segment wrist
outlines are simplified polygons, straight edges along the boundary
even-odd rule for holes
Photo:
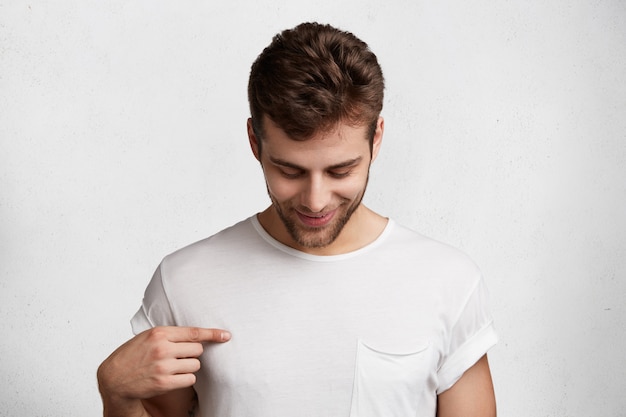
[[[106,396],[102,393],[103,409],[103,417],[150,417],[150,415],[145,409],[141,400],[135,399],[129,399],[121,397]]]
[[[110,387],[115,384],[107,383],[106,371],[102,365],[98,370],[97,374],[98,386],[102,400],[104,413],[103,412],[104,417],[150,417],[149,413],[144,408],[141,400],[136,398],[132,398],[122,395]]]

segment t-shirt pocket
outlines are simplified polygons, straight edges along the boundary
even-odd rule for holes
[[[428,353],[430,344],[421,344],[410,349],[407,353],[385,352],[372,348],[359,339],[357,348],[355,372],[350,417],[413,417],[419,415],[421,392],[427,388],[430,371],[430,361]]]

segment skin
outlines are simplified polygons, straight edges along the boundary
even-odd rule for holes
[[[264,121],[264,135],[261,140],[254,134],[250,119],[248,123],[248,134],[252,153],[261,164],[272,204],[257,217],[268,234],[284,244],[304,252],[317,255],[335,255],[356,250],[374,241],[385,228],[388,220],[364,206],[361,201],[366,189],[370,166],[379,153],[385,122],[379,117],[370,152],[366,126],[352,126],[340,123],[335,129],[315,135],[306,141],[293,141],[267,117]],[[231,337],[226,330],[177,327],[157,327],[137,335],[115,351],[103,362],[98,371],[99,386],[103,400],[105,417],[187,417],[195,415],[197,397],[193,387],[196,372],[201,368],[198,358],[202,353],[204,343],[226,343]],[[438,417],[492,417],[496,415],[494,392],[486,354],[460,378],[453,386],[438,396]],[[264,142],[259,148],[259,139]]]
[[[371,152],[367,136],[368,126],[352,126],[341,123],[330,131],[317,134],[305,141],[296,141],[290,138],[267,116],[264,120],[264,132],[262,140],[257,137],[252,128],[252,122],[248,120],[248,135],[252,152],[261,164],[272,204],[257,217],[267,232],[280,242],[304,252],[317,255],[334,255],[349,252],[365,246],[375,240],[385,227],[387,219],[371,211],[361,203],[366,188],[370,166],[377,156],[381,145],[384,128],[383,118],[378,119]],[[260,148],[259,140],[263,141]]]
[[[438,396],[438,406],[437,417],[496,417],[496,404],[493,386],[487,355],[484,355],[479,361],[465,372],[461,378],[449,389]]]
[[[157,327],[139,334],[118,348],[102,363],[98,370],[99,389],[103,400],[105,417],[138,417],[142,416],[161,417],[189,417],[194,408],[195,392],[192,387],[196,380],[194,373],[200,369],[200,362],[197,358],[203,353],[203,343],[222,343],[230,340],[230,333],[220,329],[209,329],[189,327]]]

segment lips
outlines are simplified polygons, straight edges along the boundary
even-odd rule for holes
[[[321,214],[306,214],[296,211],[298,217],[303,224],[309,227],[319,228],[325,226],[330,223],[333,218],[335,214],[336,210]]]

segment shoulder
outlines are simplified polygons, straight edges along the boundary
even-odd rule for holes
[[[254,245],[257,235],[249,217],[206,238],[179,249],[165,257],[161,264],[161,269],[172,270],[178,270],[188,268],[192,268],[198,264],[202,264],[208,261],[213,263],[220,259],[224,260],[229,259],[237,253],[241,253],[246,250],[246,246]]]
[[[427,257],[434,260],[439,260],[443,262],[451,262],[463,266],[472,268],[476,268],[475,264],[468,254],[456,247],[441,241],[424,235],[412,229],[394,222],[389,241],[391,244],[397,247],[403,246],[408,249],[413,256],[423,257]]]
[[[431,276],[454,281],[461,280],[477,282],[481,274],[479,267],[467,253],[451,245],[424,235],[414,230],[395,222],[391,231],[383,246],[386,256],[392,257],[409,268],[413,268]]]

